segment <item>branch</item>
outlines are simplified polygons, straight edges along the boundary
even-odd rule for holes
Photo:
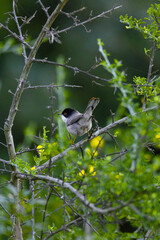
[[[66,84],[58,85],[51,84],[47,85],[42,85],[32,86],[28,85],[30,86],[24,88],[24,90],[32,89],[45,88],[49,88],[47,89],[52,88],[67,87],[74,88],[81,88],[84,86],[74,85],[70,85]]]
[[[41,238],[40,239],[42,240],[43,238],[44,231],[44,227],[46,215],[47,208],[49,200],[52,194],[52,189],[50,190],[48,190],[48,195],[47,193],[46,200],[45,207],[43,211],[42,227],[41,232]]]
[[[96,75],[89,73],[89,71],[80,70],[79,68],[71,66],[66,64],[62,64],[52,61],[51,61],[44,59],[35,59],[32,61],[36,62],[49,64],[59,66],[64,67],[68,69],[70,69],[74,71],[74,74],[81,73],[85,74],[92,78],[97,80],[101,80],[107,82],[111,81],[111,79],[107,80],[109,79],[102,78]]]
[[[3,164],[11,165],[11,162],[0,158],[0,162],[5,163]]]
[[[92,68],[92,67],[88,70],[87,71],[79,69],[78,67],[71,66],[66,64],[62,64],[52,61],[45,59],[33,59],[33,62],[48,64],[64,67],[68,69],[71,69],[74,73],[75,75],[79,73],[82,73],[89,76],[90,77],[94,79],[103,81],[108,82],[110,82],[112,79],[113,78],[109,79],[102,78],[96,75],[90,73],[90,71]],[[126,83],[123,82],[123,85],[127,85],[130,84],[132,87],[154,87],[154,85],[150,85],[148,86],[148,84],[137,84],[139,85],[133,84],[128,83],[124,82]]]
[[[64,230],[65,229],[66,231],[68,227],[78,222],[79,221],[83,220],[83,218],[82,217],[78,217],[78,218],[70,222],[64,226],[63,226],[54,232],[51,232],[48,236],[43,239],[46,240],[47,240],[56,234]]]
[[[33,203],[32,204],[32,220],[31,218],[32,226],[32,239],[35,240],[35,208],[34,204],[35,198],[35,194],[34,181],[30,181],[30,187],[32,194],[32,198],[31,198]]]
[[[82,22],[78,23],[76,22],[71,26],[67,28],[57,31],[56,30],[56,34],[60,34],[61,33],[66,32],[74,28],[79,26],[83,26],[84,28],[84,25],[93,21],[99,18],[107,17],[105,15],[109,13],[111,13],[115,10],[119,9],[119,8],[123,6],[121,5],[118,6],[113,8],[109,10],[103,12],[98,15],[97,15]]]
[[[20,42],[31,50],[32,48],[28,43],[19,37],[16,33],[11,31],[8,27],[8,26],[3,25],[5,24],[0,23],[0,29],[1,27],[4,28],[8,33],[9,31],[10,36],[11,35]]]
[[[133,197],[126,202],[122,203],[119,205],[115,207],[111,207],[104,209],[96,207],[93,203],[90,203],[87,199],[86,201],[86,196],[83,195],[76,189],[70,184],[60,179],[51,177],[50,176],[38,175],[38,174],[33,176],[25,174],[17,173],[17,177],[19,178],[26,179],[30,178],[28,179],[40,180],[45,181],[51,183],[55,183],[62,187],[63,188],[69,189],[72,193],[76,195],[76,196],[85,206],[90,208],[95,212],[102,214],[104,214],[114,212],[124,207],[129,205],[132,202],[133,198]]]

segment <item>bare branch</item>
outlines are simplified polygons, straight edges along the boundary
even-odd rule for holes
[[[73,74],[82,73],[89,76],[90,77],[97,80],[101,80],[107,82],[108,82],[112,79],[107,80],[109,79],[102,78],[96,75],[92,74],[87,71],[81,70],[79,68],[71,66],[66,64],[62,64],[52,61],[51,61],[44,59],[35,59],[32,61],[36,62],[49,64],[59,66],[64,67],[68,69],[70,69],[75,73]]]
[[[66,87],[73,88],[81,88],[84,86],[74,85],[70,85],[66,84],[58,85],[50,84],[48,85],[44,85],[30,86],[24,88],[24,90],[32,89],[47,88],[49,89],[52,88]]]
[[[0,158],[0,162],[5,163],[3,164],[11,165],[11,162]]]
[[[16,152],[16,155],[20,155],[24,153],[31,152],[33,152],[37,150],[36,148],[33,149],[27,148],[23,150],[18,150],[20,151]]]
[[[11,31],[8,27],[8,26],[3,25],[5,24],[0,23],[0,27],[4,28],[5,30],[9,32],[9,34],[19,41],[20,42],[31,50],[33,48],[25,41],[23,40],[25,39],[21,39],[16,33]]]
[[[22,30],[22,28],[23,26],[30,23],[30,22],[36,15],[37,11],[35,11],[33,15],[29,17],[30,18],[25,17],[21,19],[23,22],[21,26],[20,26]]]
[[[86,24],[91,22],[99,18],[103,18],[107,16],[105,15],[113,12],[113,11],[118,9],[123,6],[120,5],[118,6],[117,6],[109,10],[103,12],[93,17],[89,18],[88,19],[84,21],[79,23],[75,22],[74,23],[73,25],[67,28],[57,31],[57,35],[58,34],[69,31],[70,30],[74,28],[79,26],[83,26],[84,28],[85,24]]]
[[[21,28],[19,24],[18,19],[17,17],[15,7],[16,9],[16,0],[13,0],[13,13],[16,24],[19,32],[19,36],[21,40],[21,42],[24,42],[24,39],[22,33]],[[23,53],[24,58],[25,60],[25,64],[27,60],[27,57],[24,43],[22,43]]]

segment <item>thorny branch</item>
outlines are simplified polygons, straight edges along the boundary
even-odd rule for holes
[[[117,6],[109,10],[103,12],[93,17],[90,17],[86,20],[82,22],[78,22],[76,17],[75,19],[74,17],[74,24],[71,26],[61,30],[56,31],[56,34],[60,34],[64,32],[66,32],[76,27],[83,26],[85,29],[86,30],[85,24],[89,23],[99,18],[103,18],[106,17],[106,14],[110,14],[111,13],[115,10],[119,9],[119,8],[123,6],[120,5],[118,6]]]
[[[19,36],[14,32],[9,29],[8,26],[3,25],[5,24],[0,23],[0,29],[2,27],[4,29],[12,36],[24,45],[29,49],[31,50],[33,48],[25,41],[23,40],[25,39],[21,39],[20,36]]]
[[[47,85],[42,85],[30,86],[30,85],[24,88],[24,90],[33,89],[46,88],[46,89],[55,88],[63,87],[74,88],[80,88],[83,86],[75,85],[70,85],[66,84],[60,85],[51,84]]]
[[[25,174],[18,173],[16,174],[18,178],[26,179],[30,178],[28,179],[36,180],[36,179],[44,181],[51,183],[55,183],[64,188],[68,189],[77,196],[80,201],[87,207],[91,208],[93,211],[98,213],[105,214],[109,213],[114,212],[124,207],[129,205],[133,200],[133,197],[126,202],[122,203],[115,207],[111,207],[104,209],[96,207],[94,204],[89,202],[84,195],[83,195],[69,183],[57,178],[49,177],[51,176],[38,175],[38,174],[33,176]]]
[[[102,78],[96,75],[92,74],[88,71],[86,71],[82,70],[77,67],[74,67],[66,64],[62,64],[52,61],[51,61],[44,59],[35,59],[32,61],[36,62],[48,64],[59,66],[64,67],[68,69],[69,69],[73,70],[74,74],[81,73],[82,73],[89,76],[90,77],[97,80],[101,80],[107,82],[108,82],[112,79],[107,80],[109,79]]]

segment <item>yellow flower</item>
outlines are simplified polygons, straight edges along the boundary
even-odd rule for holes
[[[37,148],[38,153],[40,154],[44,152],[44,149],[42,145],[38,145]]]
[[[96,150],[92,152],[91,149],[87,148],[86,147],[85,151],[89,156],[90,158],[92,155],[93,158],[97,156],[98,154],[98,152]]]
[[[96,172],[94,169],[94,166],[90,165],[92,166],[89,166],[89,172],[90,176],[95,176]],[[83,168],[79,173],[78,175],[81,177],[85,176],[86,174],[85,170]]]
[[[98,152],[96,151],[93,152],[93,157],[96,157],[98,154]]]
[[[95,176],[96,172],[94,169],[94,166],[91,165],[89,168],[89,173],[92,173],[89,175],[94,176]]]
[[[31,168],[31,171],[35,170],[37,168],[35,166]]]
[[[85,170],[83,168],[80,173],[79,171],[79,176],[83,177],[84,176],[86,175]]]
[[[98,136],[94,138],[90,141],[91,148],[92,147],[94,149],[98,148],[102,148],[104,144],[104,139],[103,141],[102,137]]]
[[[157,133],[155,136],[156,139],[160,139],[160,133]]]

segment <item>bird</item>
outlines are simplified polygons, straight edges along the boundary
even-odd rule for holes
[[[61,115],[62,120],[65,122],[68,133],[75,136],[74,140],[73,141],[72,143],[73,145],[77,136],[81,136],[87,133],[89,133],[89,131],[92,127],[92,122],[93,116],[92,114],[98,104],[99,104],[100,100],[100,99],[96,97],[92,97],[89,102],[84,112],[85,113],[80,113],[80,112],[72,108],[66,108],[58,115]]]

